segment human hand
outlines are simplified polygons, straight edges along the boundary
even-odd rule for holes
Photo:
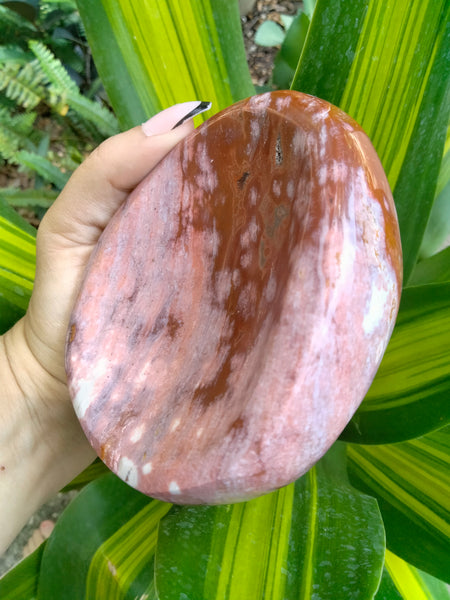
[[[78,293],[89,257],[106,225],[131,191],[177,143],[194,129],[191,119],[172,129],[180,120],[191,116],[200,103],[190,102],[173,106],[144,124],[104,141],[74,173],[66,186],[41,222],[37,237],[37,265],[34,289],[26,316],[0,339],[0,373],[4,388],[0,404],[0,520],[8,523],[7,530],[18,516],[21,522],[50,496],[55,493],[92,461],[95,456],[85,437],[75,416],[67,390],[64,363],[65,340],[70,314]],[[19,486],[22,505],[16,503],[9,520],[5,515],[3,491]],[[0,538],[0,554],[17,530]]]

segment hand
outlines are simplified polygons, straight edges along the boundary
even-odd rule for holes
[[[67,390],[64,363],[65,340],[70,314],[77,296],[89,257],[106,225],[131,191],[179,141],[193,130],[192,119],[172,129],[183,117],[190,116],[198,101],[176,105],[157,115],[141,127],[137,127],[103,142],[74,173],[66,186],[41,222],[37,237],[37,265],[34,289],[26,316],[0,339],[0,377],[3,387],[0,398],[0,553],[4,550],[31,513],[68,482],[95,458],[75,416]]]

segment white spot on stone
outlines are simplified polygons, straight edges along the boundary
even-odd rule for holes
[[[152,462],[146,462],[142,467],[142,471],[144,475],[146,475],[150,474],[153,469],[153,467]]]
[[[269,107],[271,102],[271,94],[267,92],[266,93],[251,97],[249,101],[249,105],[253,108],[258,108],[265,109]]]
[[[73,403],[75,411],[79,419],[84,418],[86,412],[90,405],[93,400],[93,394],[94,382],[87,380],[80,380],[78,384],[78,389],[74,398]]]
[[[294,180],[290,180],[287,185],[287,194],[290,199],[293,199],[295,190]]]
[[[321,128],[319,135],[319,154],[320,158],[325,158],[327,140],[328,136],[328,130],[327,128],[324,124]]]
[[[268,302],[272,302],[275,297],[277,285],[276,278],[272,272],[265,290],[265,297]]]
[[[320,186],[324,186],[327,180],[328,176],[328,170],[327,165],[324,165],[320,167],[319,172],[319,179],[318,177],[319,184]]]
[[[386,311],[386,304],[388,300],[389,294],[388,290],[381,288],[374,288],[363,318],[363,327],[365,335],[371,335],[379,325],[383,319]]]
[[[272,185],[273,192],[276,197],[279,197],[281,193],[281,186],[280,182],[275,180]]]
[[[250,243],[250,236],[249,231],[246,231],[241,234],[240,239],[241,247],[244,249],[248,247]]]
[[[127,457],[121,457],[118,466],[117,474],[122,480],[126,482],[131,486],[135,488],[137,486],[138,478],[138,470],[136,464],[132,460]]]
[[[318,122],[323,121],[329,116],[330,108],[326,107],[321,110],[317,111],[312,115],[311,119],[313,123],[317,123]]]
[[[255,188],[251,188],[249,194],[249,198],[250,204],[254,206],[256,204],[258,196],[257,190]]]
[[[251,133],[252,141],[255,142],[258,140],[260,133],[260,127],[259,122],[255,119],[251,121]]]
[[[203,189],[211,193],[217,188],[218,182],[217,173],[215,168],[210,159],[208,152],[207,143],[198,144],[197,159],[197,163],[200,169],[201,173],[196,176],[196,183]]]
[[[277,98],[276,103],[276,107],[278,111],[282,111],[284,109],[288,108],[291,102],[291,96],[286,96],[282,98]]]
[[[243,268],[247,268],[250,266],[251,262],[252,254],[249,252],[248,252],[241,255],[240,263],[242,267]]]
[[[199,438],[200,438],[203,433],[204,429],[202,426],[201,428],[197,429],[196,433],[196,437]]]
[[[252,258],[252,256],[250,252],[246,252],[246,253],[241,255],[241,266],[243,269],[247,269],[250,265]]]
[[[174,419],[171,425],[170,430],[172,432],[176,430],[180,425],[181,423],[181,419],[179,418],[175,418],[177,419]]]
[[[256,242],[259,229],[258,225],[255,218],[253,217],[250,222],[248,230],[249,230],[250,237],[252,242]]]
[[[133,444],[137,442],[141,439],[144,431],[144,425],[141,424],[141,425],[135,428],[131,435],[130,440]]]
[[[173,495],[178,495],[181,493],[178,485],[177,482],[173,481],[171,481],[169,485],[169,493]]]
[[[234,287],[238,287],[240,285],[241,279],[241,274],[239,269],[235,269],[233,272],[232,278],[232,282]]]

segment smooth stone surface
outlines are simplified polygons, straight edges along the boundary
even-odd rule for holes
[[[109,467],[132,486],[153,497],[177,503],[218,503],[244,500],[283,486],[306,472],[336,440],[362,400],[376,372],[392,330],[399,303],[402,267],[400,240],[394,204],[384,172],[372,146],[362,129],[340,110],[319,99],[295,92],[272,92],[243,101],[214,116],[176,147],[132,194],[104,232],[93,255],[69,326],[66,361],[69,386],[77,415],[93,447]]]

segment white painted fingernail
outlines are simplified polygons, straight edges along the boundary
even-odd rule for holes
[[[192,101],[176,104],[164,110],[142,124],[142,130],[146,136],[159,135],[167,132],[182,124],[187,120],[211,108],[211,102]]]

